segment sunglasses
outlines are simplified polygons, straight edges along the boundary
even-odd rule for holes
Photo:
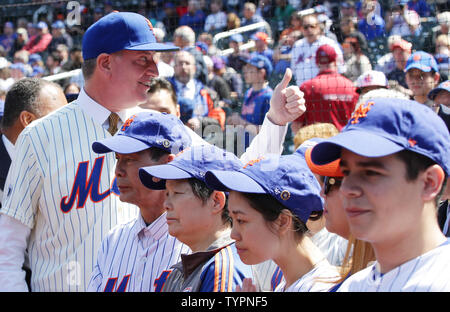
[[[330,191],[333,186],[340,187],[340,186],[342,182],[342,178],[334,177],[330,177],[326,176],[325,178],[324,176],[324,194],[327,195]]]
[[[303,28],[306,30],[310,28],[314,29],[315,28],[317,27],[317,23],[316,25],[303,25]]]

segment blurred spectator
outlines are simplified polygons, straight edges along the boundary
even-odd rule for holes
[[[436,38],[435,47],[435,52],[434,56],[437,62],[440,74],[443,80],[447,80],[449,76],[450,66],[449,62],[450,52],[450,34],[441,34]]]
[[[238,0],[224,0],[224,7],[226,12],[234,13],[238,14],[242,11],[243,3],[242,1]]]
[[[346,70],[341,48],[337,42],[323,35],[319,26],[318,20],[316,14],[309,14],[302,17],[302,30],[304,37],[296,42],[292,48],[291,67],[290,67],[293,71],[297,85],[300,85],[304,82],[315,77],[319,73],[319,69],[315,61],[316,52],[319,46],[326,44],[333,46],[337,54],[337,58],[338,72],[343,74]]]
[[[180,0],[175,3],[177,3],[176,7],[176,11],[179,16],[180,17],[187,13],[188,11],[188,0]]]
[[[204,12],[200,7],[200,5],[199,0],[189,0],[188,3],[188,8],[187,13],[181,16],[179,21],[179,25],[181,26],[185,25],[191,27],[194,32],[198,34],[199,33],[204,29],[205,20],[206,16]]]
[[[14,63],[9,66],[11,77],[12,78],[16,81],[20,80],[24,78],[29,74],[24,64],[22,63]]]
[[[273,18],[275,14],[275,10],[276,6],[274,5],[273,0],[259,0],[258,2],[257,0],[257,5],[256,14],[261,16],[264,20],[268,21],[272,19]]]
[[[68,61],[63,64],[62,67],[63,71],[70,71],[72,70],[81,68],[83,61],[82,52],[80,47],[78,46],[74,46],[70,51]]]
[[[245,59],[250,57],[248,52],[247,51],[243,51],[239,48],[242,46],[244,38],[241,34],[235,34],[231,36],[230,35],[229,46],[232,50],[233,48],[233,52],[225,58],[226,64],[228,66],[232,68],[238,72],[239,73],[241,73],[242,69],[245,64],[244,58]]]
[[[356,37],[358,37],[358,41],[360,42],[360,46],[364,54],[365,53],[366,53],[368,48],[367,45],[367,41],[365,36],[361,32],[356,29],[356,18],[351,17],[347,17],[340,20],[340,30],[339,43],[343,43],[347,37],[351,36]]]
[[[15,81],[11,76],[11,71],[9,67],[10,65],[6,58],[2,57],[0,57],[0,92],[7,92],[12,85]]]
[[[372,70],[371,62],[367,56],[363,52],[361,48],[361,43],[358,36],[349,35],[345,40],[342,46],[344,50],[344,57],[347,71],[343,75],[354,82],[358,77],[364,73]]]
[[[301,31],[293,31],[283,35],[281,35],[278,44],[274,50],[273,57],[274,70],[273,73],[279,76],[284,75],[286,70],[291,64],[291,56],[292,48],[295,42],[300,39],[302,35]]]
[[[237,14],[235,13],[228,13],[227,16],[227,24],[226,29],[227,31],[241,27],[241,20]]]
[[[52,40],[52,35],[49,33],[47,24],[45,22],[41,21],[35,25],[36,35],[30,37],[29,42],[25,45],[23,49],[27,51],[31,54],[35,53],[39,53],[45,51],[49,45]]]
[[[275,0],[275,10],[271,20],[272,25],[272,29],[275,29],[277,34],[279,34],[288,26],[288,22],[289,22],[292,15],[295,11],[295,8],[290,5],[287,0]]]
[[[79,85],[75,83],[69,83],[69,84],[65,86],[63,90],[65,95],[72,94],[79,94],[81,90],[81,89]]]
[[[243,102],[240,113],[233,113],[227,120],[227,124],[234,125],[262,125],[266,114],[270,107],[270,102],[273,92],[267,81],[273,69],[272,65],[269,59],[261,55],[256,55],[247,61],[243,71],[246,84],[250,85],[250,87],[245,93]],[[246,128],[247,131],[257,130],[256,128],[252,129]],[[252,132],[251,134],[256,134],[256,132]]]
[[[172,66],[165,62],[165,61],[162,57],[162,55],[166,54],[170,54],[168,53],[154,52],[153,59],[157,66],[159,75],[161,77],[167,78],[168,77],[172,77],[174,73],[174,70]],[[153,29],[155,37],[158,43],[164,43],[165,33],[161,28],[154,27]]]
[[[256,6],[254,3],[250,2],[246,2],[244,5],[243,13],[243,17],[241,20],[241,27],[265,21],[260,15],[255,14],[256,12]],[[264,27],[262,27],[252,31],[246,32],[245,35],[249,37],[259,31],[264,32]]]
[[[288,34],[289,34],[294,31],[300,31],[301,33],[301,15],[299,11],[297,12],[293,12],[289,20],[289,26],[284,29],[279,36],[280,39]]]
[[[52,40],[50,43],[48,48],[50,53],[56,50],[58,44],[65,44],[69,49],[72,48],[73,44],[73,40],[71,36],[66,32],[66,27],[63,21],[57,20],[59,21],[56,21],[51,25],[52,29],[51,34],[52,32]]]
[[[223,5],[222,0],[211,0],[210,5],[210,14],[206,18],[204,29],[205,32],[210,32],[213,34],[223,31],[227,25],[227,16],[223,9]]]
[[[402,37],[409,36],[419,37],[421,32],[420,17],[415,11],[408,9],[407,0],[397,0],[394,6],[391,14],[387,14],[386,19],[386,31],[391,35],[398,35]]]
[[[23,48],[27,43],[29,39],[28,38],[28,34],[26,29],[21,27],[16,30],[17,37],[15,39],[12,47],[11,48],[8,56],[11,57],[13,56],[16,51],[19,51],[23,49]]]
[[[411,54],[412,44],[402,39],[398,40],[400,41],[395,42],[391,45],[391,49],[393,57],[395,64],[395,68],[386,75],[389,81],[395,81],[402,87],[407,89],[408,87],[406,83],[405,76],[406,76],[405,71],[406,63]]]
[[[61,72],[61,66],[62,58],[60,54],[58,52],[54,51],[55,52],[50,53],[47,57],[45,65],[46,65],[46,75],[53,75]]]
[[[229,106],[231,103],[231,92],[230,87],[222,76],[225,71],[225,63],[222,58],[215,56],[211,57],[207,56],[204,56],[205,60],[208,70],[208,81],[207,86],[214,90],[218,94],[219,107]]]
[[[360,97],[370,91],[381,88],[386,89],[388,88],[388,81],[384,73],[377,71],[372,70],[362,74],[362,75],[358,77],[355,83],[356,91],[360,96]]]
[[[363,16],[358,23],[358,30],[365,36],[368,41],[373,40],[377,38],[385,36],[385,22],[377,9],[376,2],[374,1],[364,1],[362,7],[361,12]]]
[[[162,20],[163,23],[166,29],[167,34],[171,37],[175,30],[179,25],[179,16],[176,11],[176,8],[173,2],[165,2],[164,7],[164,11],[165,15]]]
[[[406,82],[413,95],[412,99],[418,102],[426,105],[433,108],[434,103],[427,96],[431,90],[435,88],[438,85],[440,77],[438,66],[433,56],[423,51],[416,51],[408,58],[405,69],[406,73]]]
[[[416,12],[421,16],[419,17],[428,17],[431,15],[431,11],[429,6],[425,0],[411,0],[407,2],[407,5],[410,10],[414,10]]]
[[[176,93],[180,107],[181,117],[182,121],[195,130],[201,129],[202,125],[202,120],[206,117],[210,117],[216,119],[223,128],[224,124],[225,112],[222,110],[223,115],[214,115],[220,111],[215,109],[213,101],[204,84],[199,80],[195,78],[196,66],[195,59],[193,55],[187,51],[179,51],[175,53],[174,76],[169,79]]]
[[[382,71],[386,75],[396,68],[396,66],[392,51],[392,45],[397,42],[403,40],[400,36],[394,35],[396,36],[389,36],[387,41],[389,50],[389,52],[379,58],[375,66],[375,70],[380,71]]]
[[[352,81],[337,72],[337,63],[338,55],[335,47],[325,44],[318,48],[314,59],[319,68],[319,72],[317,76],[305,82],[300,86],[300,90],[304,93],[306,108],[306,112],[291,124],[292,131],[296,134],[302,126],[313,124],[317,122],[333,123],[337,127],[339,131],[345,126],[353,111],[359,96],[356,91]]]
[[[13,23],[8,21],[9,22],[5,22],[3,29],[3,33],[0,37],[0,44],[5,50],[8,55],[10,51],[13,47],[15,41],[17,37],[17,35],[14,30],[14,25]]]
[[[357,21],[357,17],[356,10],[354,2],[350,1],[344,1],[340,3],[339,10],[339,21],[350,18],[356,22]]]
[[[215,44],[213,42],[213,36],[209,33],[203,32],[205,33],[201,33],[198,37],[198,42],[202,42],[206,44],[207,48],[207,54],[211,56],[219,53],[219,51]]]
[[[268,58],[273,65],[273,51],[272,49],[268,47],[270,38],[269,37],[266,33],[262,32],[258,32],[253,35],[252,35],[251,39],[254,40],[255,44],[255,51],[250,54],[250,58],[251,57],[258,55],[262,55]]]
[[[62,62],[61,60],[61,65],[63,69],[64,70],[65,70],[64,68],[65,64],[69,61],[69,50],[67,46],[63,44],[59,44],[56,48],[56,52],[61,56]]]

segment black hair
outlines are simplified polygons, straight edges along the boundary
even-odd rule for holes
[[[62,88],[55,83],[39,78],[24,78],[14,83],[9,90],[6,95],[4,106],[4,115],[1,122],[1,129],[7,129],[13,125],[19,117],[22,111],[27,111],[37,116],[39,119],[42,115],[39,98],[42,88],[48,85],[52,85],[58,88]]]
[[[269,194],[242,193],[241,193],[248,201],[251,207],[261,213],[265,221],[269,222],[269,223],[274,221],[278,218],[281,213],[285,213],[289,212],[292,217],[294,230],[299,238],[303,237],[303,235],[309,231],[305,223],[293,214],[284,206],[277,200]],[[321,218],[323,213],[322,211],[313,211],[309,219],[313,221],[317,220]]]
[[[156,77],[151,80],[150,85],[148,92],[150,94],[156,93],[157,92],[161,90],[165,90],[168,91],[175,105],[177,104],[177,96],[172,85],[169,81],[162,77]]]
[[[192,189],[194,195],[198,198],[204,203],[209,199],[212,194],[213,194],[214,190],[208,187],[205,182],[202,181],[194,178],[190,178],[192,179],[188,179],[188,183],[189,183]],[[222,220],[224,224],[228,223],[230,225],[232,224],[232,220],[230,216],[229,217],[228,204],[228,196],[226,196],[226,199],[224,207],[222,211]]]
[[[155,147],[149,147],[151,148],[147,149],[149,153],[151,160],[157,162],[155,161],[159,161],[163,156],[171,154],[165,150]]]

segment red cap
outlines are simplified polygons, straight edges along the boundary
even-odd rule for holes
[[[335,50],[331,45],[326,44],[319,47],[316,52],[316,64],[328,64],[337,60],[337,54]]]
[[[402,40],[396,41],[391,45],[391,51],[392,51],[397,48],[399,48],[405,51],[407,51],[411,52],[412,44],[409,42],[405,40],[401,39]]]

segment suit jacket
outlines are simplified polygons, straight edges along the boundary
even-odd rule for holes
[[[0,135],[0,190],[4,191],[4,187],[6,179],[11,163],[11,159],[9,155],[3,142],[2,135]]]

